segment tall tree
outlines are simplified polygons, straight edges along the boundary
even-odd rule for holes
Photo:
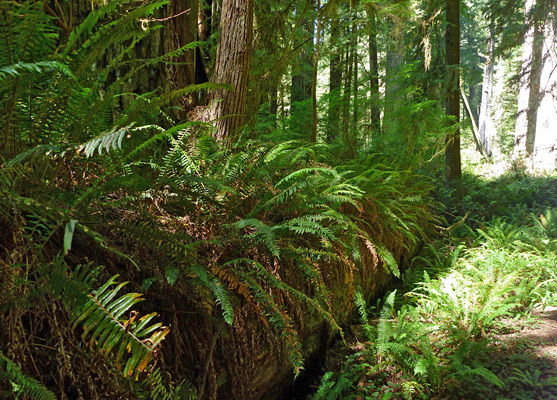
[[[230,85],[233,89],[220,88],[213,91],[210,96],[209,119],[213,120],[216,128],[215,137],[217,141],[232,143],[235,139],[239,129],[243,126],[245,119],[246,104],[248,91],[248,75],[250,62],[253,22],[253,10],[254,4],[253,0],[223,0],[222,4],[220,28],[220,39],[217,52],[215,71],[212,81],[217,84]]]
[[[485,62],[483,75],[482,90],[479,119],[479,127],[480,145],[483,146],[484,152],[490,157],[492,153],[491,147],[493,126],[491,115],[491,103],[493,88],[495,60],[495,36],[493,24],[492,20],[489,27],[488,50]]]
[[[521,84],[518,102],[518,113],[515,131],[516,143],[516,149],[518,153],[524,153],[530,157],[534,151],[537,125],[538,110],[541,98],[540,91],[540,84],[543,65],[544,29],[544,1],[538,2],[534,0],[527,0],[526,5],[526,20],[528,28],[525,34],[523,49],[523,60],[521,76]]]
[[[449,116],[453,117],[453,122],[455,122],[454,131],[447,137],[446,142],[445,157],[446,163],[446,180],[449,185],[461,178],[460,131],[458,125],[460,118],[460,75],[459,71],[460,63],[460,0],[446,0],[446,55],[447,77],[446,86],[446,111]]]
[[[320,51],[321,29],[321,1],[317,0],[316,9],[316,19],[317,17],[315,40],[316,44],[315,44],[314,67],[312,83],[312,115],[313,119],[312,128],[311,141],[316,143],[317,139],[317,127],[318,123],[317,116],[317,83],[318,77],[319,59]]]
[[[367,17],[369,25],[368,40],[368,52],[370,68],[370,95],[371,99],[370,114],[371,127],[374,133],[376,134],[381,132],[380,110],[378,104],[380,96],[379,85],[379,65],[378,58],[377,35],[377,29],[378,23],[376,15],[376,10],[374,10],[371,3],[366,6]]]
[[[340,18],[339,16],[340,8],[336,9],[332,16],[330,24],[330,47],[329,70],[329,87],[328,110],[327,139],[331,142],[337,137],[339,129],[339,101],[341,89],[342,77],[342,52],[339,37],[341,32],[340,25]]]

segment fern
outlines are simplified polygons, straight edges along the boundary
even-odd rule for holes
[[[12,390],[18,397],[20,393],[22,393],[36,400],[55,400],[58,398],[49,390],[38,381],[36,379],[26,376],[14,362],[7,358],[0,352],[0,379],[8,379],[12,385]]]
[[[84,151],[86,156],[89,158],[97,149],[100,156],[101,155],[103,147],[107,153],[111,147],[114,149],[121,149],[123,139],[133,126],[133,123],[127,126],[119,128],[117,127],[112,128],[111,130],[98,136],[79,146],[77,149],[78,152]]]
[[[228,293],[217,278],[212,276],[205,268],[199,265],[194,265],[189,268],[209,290],[210,289],[215,297],[215,301],[220,305],[223,312],[223,318],[227,324],[232,325],[234,318],[234,310]]]
[[[169,332],[169,328],[165,327],[160,323],[148,325],[158,314],[153,313],[137,318],[137,313],[129,309],[142,300],[140,293],[128,293],[116,298],[118,293],[128,282],[116,284],[117,274],[106,282],[102,287],[87,295],[88,300],[86,304],[74,311],[73,326],[82,325],[83,329],[82,338],[101,351],[105,357],[112,355],[119,366],[125,360],[123,371],[124,376],[134,376],[138,378],[140,373],[145,371],[155,356],[161,343]],[[129,319],[125,320],[124,315],[129,312]]]

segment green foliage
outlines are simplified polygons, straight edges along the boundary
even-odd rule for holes
[[[108,280],[105,284],[95,291],[88,295],[89,299],[75,314],[73,326],[82,325],[83,329],[82,337],[84,341],[88,338],[90,344],[95,346],[106,357],[113,355],[117,366],[121,363],[126,355],[130,355],[126,362],[123,371],[123,375],[138,377],[141,372],[145,371],[155,356],[161,342],[169,332],[169,328],[163,327],[161,323],[149,325],[150,321],[158,314],[152,313],[137,319],[137,311],[129,312],[129,319],[123,322],[122,318],[130,309],[134,305],[141,301],[141,293],[128,293],[116,298],[119,291],[127,282],[116,284],[117,275]],[[117,287],[111,288],[114,284]]]
[[[17,397],[21,394],[28,396],[33,399],[40,400],[55,400],[57,399],[56,395],[49,390],[38,381],[22,373],[19,367],[14,362],[7,358],[0,352],[0,381],[8,380],[11,385],[11,390]]]

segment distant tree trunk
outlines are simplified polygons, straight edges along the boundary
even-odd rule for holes
[[[358,33],[357,16],[354,8],[352,19],[353,19],[352,26],[352,42],[351,44],[353,56],[352,54],[353,70],[354,75],[353,78],[353,108],[351,136],[356,149],[357,146],[358,128],[358,118],[359,104],[358,93],[359,89],[358,72],[358,66],[359,60],[357,52],[358,39]]]
[[[321,5],[321,1],[317,0],[316,9],[317,18],[315,38],[315,46],[314,67],[312,83],[312,112],[313,120],[312,127],[311,142],[317,142],[317,127],[318,123],[317,116],[317,85],[319,62],[320,41],[321,19],[321,15],[320,11]]]
[[[291,83],[291,112],[292,120],[291,129],[301,134],[309,135],[312,129],[311,114],[308,109],[301,107],[299,103],[303,102],[312,98],[312,88],[314,65],[313,67],[314,59],[313,35],[314,29],[314,15],[308,15],[312,12],[314,0],[306,0],[303,8],[300,7],[298,16],[302,19],[299,29],[301,34],[297,36],[295,43],[295,47],[300,46],[299,57],[294,61]]]
[[[213,120],[216,128],[215,140],[229,144],[234,142],[239,129],[244,125],[248,86],[248,76],[250,61],[253,21],[253,10],[254,4],[253,0],[223,0],[221,13],[220,34],[220,39],[217,52],[215,71],[213,79],[213,83],[231,85],[234,89],[218,89],[211,92],[209,110],[209,119]]]
[[[399,23],[390,22],[390,32],[387,46],[386,63],[385,90],[385,101],[383,125],[384,131],[388,133],[399,133],[398,124],[397,108],[400,97],[400,80],[399,75],[404,59],[404,34],[403,29]]]
[[[526,152],[529,156],[533,154],[535,146],[538,112],[538,111],[541,100],[540,86],[541,80],[541,75],[543,67],[543,53],[544,39],[543,24],[536,18],[534,22],[534,39],[532,55],[532,61],[530,77],[530,88],[528,104],[527,117]]]
[[[521,73],[521,82],[519,92],[517,118],[515,128],[515,153],[519,155],[524,154],[530,156],[534,151],[536,134],[538,110],[541,98],[540,89],[541,74],[543,67],[543,59],[544,27],[541,21],[543,10],[543,2],[536,4],[535,0],[527,0],[526,5],[526,21],[529,27],[524,37],[522,70]]]
[[[329,142],[332,142],[337,137],[339,129],[339,120],[340,116],[339,111],[339,101],[342,79],[342,71],[341,67],[342,63],[342,52],[338,43],[338,37],[340,33],[340,25],[338,15],[333,15],[331,22],[330,45],[331,49],[329,64],[330,71],[329,74],[329,96],[328,113],[327,136]]]
[[[212,0],[201,0],[201,3],[199,7],[198,18],[198,35],[200,41],[208,41],[212,33]]]
[[[453,117],[456,124],[460,121],[460,84],[459,80],[460,54],[460,0],[446,0],[446,63],[448,71],[446,94],[446,111],[448,115]],[[445,154],[446,162],[446,176],[447,184],[450,185],[461,177],[460,135],[460,131],[457,124],[454,132],[447,137]]]
[[[378,104],[380,96],[379,87],[378,51],[377,44],[377,22],[376,17],[370,6],[372,5],[368,5],[367,10],[369,25],[369,39],[368,37],[369,47],[368,49],[369,53],[370,75],[370,93],[371,97],[370,116],[371,125],[373,133],[380,134],[381,130],[380,111]]]
[[[352,53],[350,48],[347,48],[345,54],[345,59],[344,63],[345,67],[344,74],[344,89],[342,95],[342,109],[343,135],[345,136],[348,134],[349,128],[350,100],[351,96],[351,87],[352,69],[353,65],[351,61],[351,55]]]
[[[491,101],[493,86],[494,69],[495,59],[494,51],[495,47],[495,42],[493,24],[490,24],[490,33],[488,53],[484,68],[482,88],[482,94],[479,118],[479,125],[480,145],[484,147],[485,153],[491,157],[492,153],[491,146],[493,126],[491,116]]]
[[[164,51],[168,52],[192,42],[197,41],[198,37],[198,20],[199,0],[176,0],[168,4],[166,13],[170,16],[177,16],[168,20],[168,34],[163,35],[165,42]],[[196,83],[196,66],[198,50],[192,49],[187,51],[182,55],[177,58],[177,62],[169,66],[169,80],[175,88],[180,89],[192,84]],[[196,103],[196,99],[194,95],[187,95],[180,99],[183,111],[180,117],[184,117],[186,113],[195,107]],[[198,72],[205,74],[204,70]],[[151,80],[146,79],[147,83]]]

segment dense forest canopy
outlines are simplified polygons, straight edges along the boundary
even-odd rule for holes
[[[557,371],[547,371],[531,360],[509,361],[503,353],[490,358],[490,335],[503,332],[503,319],[521,319],[540,307],[557,305],[557,1],[551,0],[0,0],[0,388],[0,398],[73,399],[157,399],[540,398],[553,395]]]

